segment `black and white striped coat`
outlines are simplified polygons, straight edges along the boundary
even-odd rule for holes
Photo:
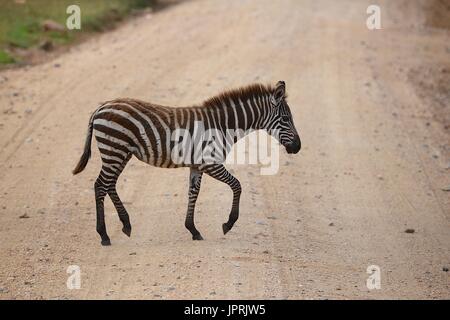
[[[116,182],[127,163],[133,155],[140,160],[157,167],[169,168],[190,167],[189,200],[185,223],[186,228],[191,232],[194,240],[202,240],[202,236],[194,225],[194,210],[201,183],[203,173],[228,184],[233,192],[233,202],[228,221],[222,225],[224,234],[230,230],[238,218],[241,189],[240,182],[225,169],[223,163],[233,144],[239,139],[253,130],[265,130],[276,137],[289,153],[297,153],[301,146],[299,136],[294,125],[291,113],[285,98],[285,83],[281,81],[274,87],[257,84],[223,93],[209,99],[199,106],[185,107],[167,107],[132,99],[117,99],[103,103],[90,117],[84,151],[73,173],[77,174],[84,169],[90,157],[92,135],[95,136],[102,160],[102,167],[95,184],[95,193],[97,217],[97,231],[100,235],[102,245],[110,245],[110,240],[106,230],[104,215],[104,199],[107,193],[113,202],[123,226],[122,231],[130,237],[131,227],[129,216],[116,191]],[[190,144],[178,144],[173,134],[181,130],[195,138],[196,134],[196,126],[200,123],[205,131],[212,128],[222,135],[219,144],[223,147],[212,161],[198,161],[192,144],[197,143],[193,138]],[[181,150],[184,157],[173,157]],[[230,130],[234,132],[238,131],[237,135],[229,135]]]

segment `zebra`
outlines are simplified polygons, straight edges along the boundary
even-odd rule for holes
[[[230,151],[233,144],[243,136],[255,130],[264,130],[278,140],[288,153],[298,153],[301,148],[301,142],[287,101],[285,82],[279,81],[275,86],[259,84],[255,84],[223,92],[205,101],[201,104],[188,107],[167,107],[134,99],[122,98],[108,101],[100,105],[90,117],[83,153],[73,172],[74,176],[84,170],[90,157],[92,134],[96,139],[102,162],[101,170],[94,184],[96,208],[96,229],[101,238],[101,245],[112,245],[106,229],[104,213],[104,199],[108,194],[113,203],[123,226],[122,232],[130,237],[132,230],[129,216],[116,190],[117,179],[133,155],[138,159],[156,167],[169,168],[188,167],[190,171],[187,210],[184,226],[190,231],[193,240],[204,240],[194,223],[194,210],[200,189],[203,173],[229,185],[233,193],[231,211],[227,222],[223,223],[222,228],[224,234],[231,230],[239,216],[239,205],[242,188],[240,182],[223,165],[223,160]],[[187,161],[193,159],[193,150],[186,151],[187,156],[180,161],[174,161],[173,152],[175,145],[172,134],[176,129],[183,129],[193,135],[194,125],[199,122],[206,128],[212,128],[222,133],[225,138],[220,141],[225,147],[220,157],[222,161],[204,162]],[[245,133],[240,136],[230,136],[224,133],[229,129],[242,129]]]

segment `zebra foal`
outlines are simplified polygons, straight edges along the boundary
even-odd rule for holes
[[[222,227],[225,235],[238,219],[241,190],[240,182],[226,170],[223,163],[233,144],[247,134],[255,130],[265,130],[282,144],[288,153],[297,153],[301,147],[300,139],[294,124],[291,112],[286,100],[285,83],[280,80],[274,87],[256,84],[222,93],[205,101],[201,105],[189,107],[167,107],[132,99],[117,99],[103,103],[92,115],[89,121],[88,130],[83,153],[73,172],[77,174],[83,171],[90,157],[92,135],[95,136],[102,161],[102,167],[94,185],[97,217],[97,231],[101,238],[101,245],[111,245],[106,228],[104,214],[104,197],[109,194],[123,225],[122,230],[127,236],[131,235],[130,218],[116,191],[116,183],[119,176],[133,155],[140,160],[156,167],[171,168],[190,167],[189,188],[189,199],[185,223],[185,227],[191,232],[193,240],[203,240],[194,223],[194,212],[203,174],[206,174],[229,185],[233,192],[233,200],[228,220]],[[204,130],[214,130],[217,144],[221,146],[219,151],[214,152],[214,161],[207,161],[202,158],[198,159],[196,147],[203,144],[195,139],[199,123]],[[177,143],[180,136],[173,134],[182,130],[186,134],[195,138],[188,143]],[[241,133],[230,135],[229,131]],[[181,152],[183,156],[177,157]]]

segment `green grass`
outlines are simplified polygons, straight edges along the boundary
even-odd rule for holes
[[[104,31],[109,29],[116,23],[121,20],[134,9],[138,9],[150,6],[154,4],[157,0],[25,0],[20,1],[14,0],[0,0],[0,64],[14,63],[16,59],[7,54],[4,50],[7,48],[12,48],[17,47],[25,49],[38,45],[43,39],[50,39],[55,45],[63,45],[69,43],[75,39],[82,33],[89,32]],[[64,33],[56,32],[43,32],[41,25],[44,20],[51,20],[59,23],[65,27],[67,17],[66,8],[73,4],[80,6],[81,12],[81,30],[68,30]]]
[[[9,30],[7,30],[5,39],[7,44],[23,48],[27,48],[31,46],[37,42],[39,38],[40,27],[37,21],[30,19],[25,18],[20,21],[16,21],[12,23]]]
[[[0,64],[10,64],[16,62],[16,60],[6,52],[2,50],[0,50]]]

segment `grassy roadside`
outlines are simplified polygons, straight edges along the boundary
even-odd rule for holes
[[[82,33],[97,32],[106,30],[135,10],[156,5],[157,0],[0,0],[0,66],[10,65],[15,63],[26,62],[28,51],[39,48],[50,51],[52,47],[68,44],[80,37]],[[67,17],[66,8],[74,3],[81,8],[81,30],[45,31],[43,25],[44,21],[52,21],[65,28]]]

